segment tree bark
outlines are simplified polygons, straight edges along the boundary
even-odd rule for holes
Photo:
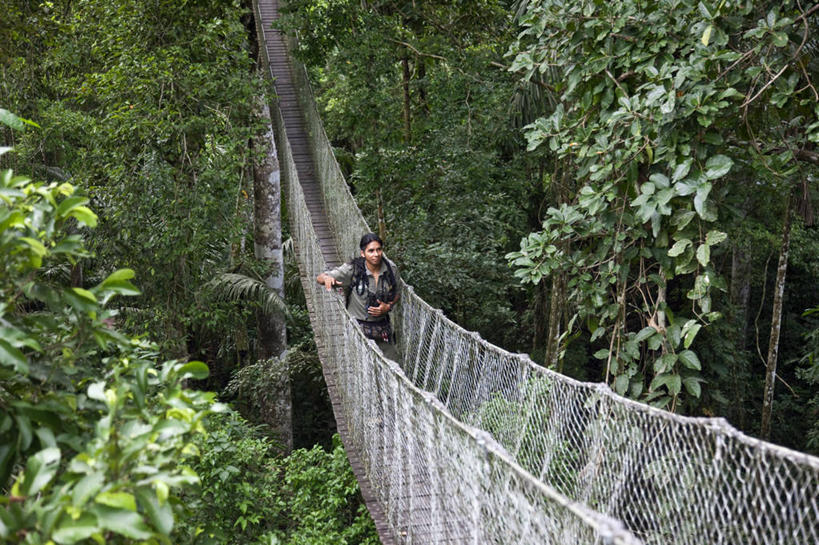
[[[565,274],[555,272],[552,276],[552,284],[550,296],[548,332],[545,365],[550,368],[561,370],[560,348],[562,315],[566,306],[565,283]]]
[[[427,116],[430,114],[430,109],[427,98],[426,84],[426,71],[425,66],[426,62],[423,57],[417,56],[415,60],[417,68],[417,75],[416,79],[421,81],[418,85],[418,96],[421,107],[421,112]]]
[[[549,309],[549,318],[546,357],[545,365],[562,372],[563,368],[563,360],[560,356],[563,318],[567,313],[568,302],[566,296],[567,277],[565,272],[553,272]],[[565,171],[558,176],[556,172],[552,179],[552,190],[554,194],[556,206],[569,201],[568,189],[565,183],[566,179]],[[568,247],[562,249],[568,253]]]
[[[82,263],[78,262],[71,266],[70,281],[70,285],[73,287],[78,287],[82,288],[84,284],[84,276]]]
[[[534,330],[532,348],[533,352],[538,352],[547,345],[548,331],[548,326],[547,313],[549,298],[549,292],[544,282],[540,282],[533,287],[534,294],[532,310],[534,325]]]
[[[760,435],[762,439],[768,439],[770,434],[772,408],[777,366],[777,358],[783,308],[784,291],[786,278],[790,241],[791,221],[791,195],[789,192],[786,202],[785,216],[783,222],[782,242],[779,257],[772,312],[770,340],[767,359],[765,386],[763,396],[762,417]]]
[[[255,158],[253,171],[254,181],[254,255],[267,266],[267,276],[264,283],[284,299],[284,278],[281,233],[281,194],[280,173],[269,108],[263,99],[259,99],[258,114],[266,129],[264,133],[256,136],[253,141]],[[277,434],[288,452],[292,449],[292,403],[289,373],[284,369],[277,384],[273,385],[276,391],[273,404],[266,413],[270,415],[269,425]],[[283,315],[266,315],[260,309],[257,313],[258,345],[258,359],[279,358],[284,366],[286,346],[286,331]]]

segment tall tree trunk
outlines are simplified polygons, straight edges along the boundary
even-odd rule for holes
[[[411,75],[410,73],[408,52],[404,46],[404,53],[401,60],[403,77],[402,85],[403,91],[403,112],[404,134],[404,140],[406,144],[409,144],[411,139],[411,112],[410,79]]]
[[[259,98],[258,114],[267,130],[253,139],[255,157],[253,173],[254,179],[254,252],[256,257],[267,265],[267,276],[264,283],[284,299],[284,278],[281,233],[281,194],[280,173],[268,104]],[[270,416],[268,424],[276,432],[287,451],[292,450],[292,400],[288,369],[282,369],[279,384],[274,385],[276,392],[272,406],[262,411]],[[259,338],[259,359],[279,358],[284,366],[286,346],[286,331],[283,315],[266,315],[260,310],[257,314],[257,326]]]
[[[566,294],[567,281],[566,272],[553,272],[549,308],[549,318],[546,357],[545,365],[563,372],[563,360],[560,356],[563,318],[567,313],[568,302]],[[569,201],[569,190],[566,183],[566,172],[556,170],[552,177],[551,189],[554,195],[555,207]],[[568,253],[569,247],[561,248]]]
[[[549,291],[545,283],[541,281],[533,287],[534,293],[533,304],[532,308],[534,327],[534,331],[532,347],[532,352],[538,352],[546,347],[548,336],[548,327],[547,312],[549,300]]]
[[[770,340],[767,359],[765,387],[763,397],[762,415],[760,435],[763,439],[768,439],[770,434],[772,408],[777,365],[777,358],[783,308],[783,301],[790,242],[791,218],[791,196],[789,192],[786,202],[785,216],[783,222],[782,242],[779,257],[772,312]]]
[[[565,274],[556,272],[552,274],[552,282],[549,307],[549,318],[545,366],[562,371],[562,361],[560,358],[560,353],[562,316],[567,305],[565,290],[566,285]]]
[[[84,283],[83,267],[81,262],[78,262],[71,266],[70,279],[70,285],[73,287],[77,287],[82,288]]]

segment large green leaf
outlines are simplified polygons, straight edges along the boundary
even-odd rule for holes
[[[26,375],[29,373],[29,367],[27,358],[19,349],[11,345],[5,340],[0,339],[0,364],[14,368],[16,372]]]
[[[207,378],[209,374],[209,370],[206,364],[200,361],[192,361],[185,364],[179,368],[178,372],[183,379],[190,378],[199,379],[203,379]]]
[[[98,504],[92,507],[91,512],[95,514],[101,527],[129,538],[139,540],[144,540],[150,538],[152,534],[149,527],[145,523],[139,514],[128,509],[120,509]]]
[[[685,388],[688,393],[698,399],[701,395],[701,388],[700,381],[695,377],[685,377],[682,382]]]
[[[1,123],[13,129],[18,130],[23,130],[25,127],[23,120],[14,114],[5,109],[0,108],[0,123]]]
[[[63,516],[51,536],[54,541],[60,545],[72,545],[77,542],[88,539],[102,531],[95,516],[91,513],[85,512],[76,520],[67,515]]]
[[[97,494],[102,487],[105,481],[105,475],[99,471],[95,471],[83,477],[74,487],[72,494],[72,505],[75,507],[81,507],[93,496]]]
[[[74,209],[84,204],[88,203],[88,198],[80,196],[73,196],[67,198],[60,202],[57,208],[56,213],[59,218],[65,217]]]
[[[679,353],[679,359],[683,364],[686,368],[697,370],[701,370],[701,364],[698,357],[693,351],[689,350],[685,350]]]
[[[49,484],[56,474],[61,457],[61,453],[59,448],[47,448],[35,454],[28,459],[22,483],[20,487],[20,493],[25,496],[36,494]]]
[[[729,172],[733,165],[733,160],[727,156],[719,154],[709,158],[706,162],[705,176],[710,180],[720,178]]]
[[[173,529],[174,525],[174,518],[172,509],[170,503],[166,501],[160,502],[155,492],[149,488],[140,488],[136,492],[140,507],[146,512],[151,523],[159,532],[165,535],[169,535]]]
[[[83,224],[89,227],[95,227],[97,224],[97,215],[85,206],[76,206],[68,212],[68,216],[73,217]]]
[[[136,512],[136,499],[132,494],[125,492],[106,491],[99,494],[95,497],[95,502],[111,507],[119,509],[123,509]]]

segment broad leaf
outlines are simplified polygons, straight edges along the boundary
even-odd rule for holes
[[[35,495],[51,482],[57,471],[61,457],[61,453],[59,448],[47,448],[30,457],[27,462],[22,485],[19,489],[23,496]]]
[[[150,529],[145,523],[140,515],[130,510],[118,509],[103,505],[96,504],[91,511],[97,516],[100,526],[111,531],[132,539],[140,540],[144,540],[151,537]]]
[[[179,372],[183,379],[187,378],[202,379],[208,378],[209,370],[206,364],[200,361],[192,361],[180,367]]]
[[[686,368],[697,370],[701,370],[701,364],[697,356],[693,351],[689,350],[685,350],[679,353],[679,360]]]
[[[54,541],[60,545],[72,545],[77,542],[91,538],[95,534],[100,533],[101,529],[96,518],[93,514],[85,512],[76,520],[64,514],[51,536]]]
[[[710,180],[720,178],[729,172],[733,165],[733,160],[724,155],[716,155],[709,158],[706,162],[705,176]]]
[[[29,371],[28,361],[25,355],[17,348],[11,345],[5,340],[0,339],[0,364],[14,368],[15,371],[23,375],[27,375]]]

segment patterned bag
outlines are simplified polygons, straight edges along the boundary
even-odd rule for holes
[[[392,330],[390,322],[388,318],[377,321],[371,321],[357,320],[361,326],[365,336],[370,339],[377,341],[391,342],[392,338]]]

